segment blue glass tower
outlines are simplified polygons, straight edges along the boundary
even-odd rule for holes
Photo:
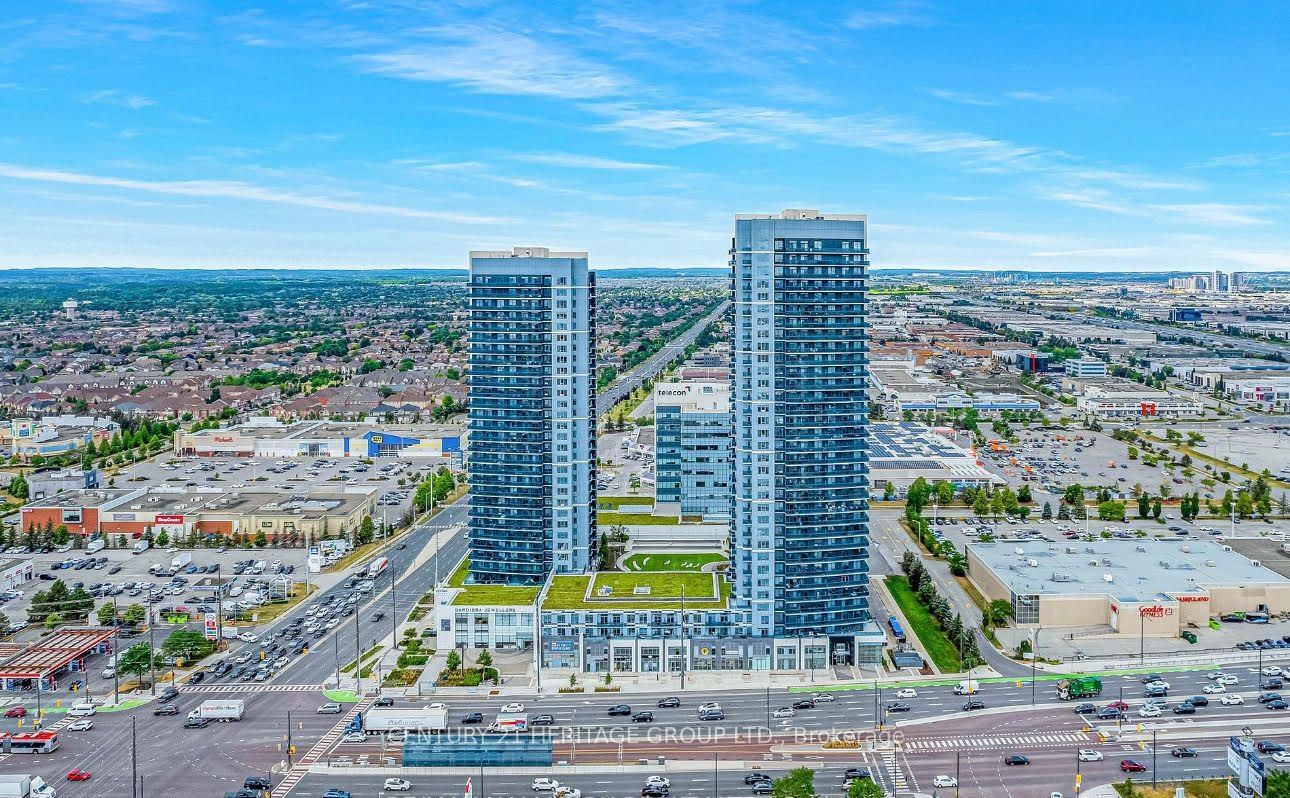
[[[542,248],[517,248],[512,252],[474,252],[470,253],[469,300],[470,391],[469,398],[469,534],[471,579],[477,583],[539,584],[550,574],[588,571],[595,551],[595,282],[585,253],[554,253]]]
[[[681,515],[727,518],[730,511],[731,469],[731,421],[728,383],[711,382],[656,383],[654,391],[656,480],[655,496],[657,504],[679,503]]]
[[[866,216],[824,216],[813,210],[787,210],[778,215],[737,216],[731,255],[733,306],[732,408],[735,440],[732,539],[735,607],[745,614],[753,635],[791,636],[818,634],[836,636],[834,655],[868,619],[868,520],[866,315],[867,221]]]

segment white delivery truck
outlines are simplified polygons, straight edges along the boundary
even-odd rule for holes
[[[447,730],[448,709],[425,707],[417,709],[372,708],[364,716],[361,730],[369,734],[383,733],[396,731],[440,733]]]
[[[0,798],[57,798],[57,789],[47,784],[40,776],[24,775],[6,775],[0,775]]]
[[[170,565],[172,570],[176,570],[177,571],[188,566],[192,561],[192,555],[187,552],[182,552],[172,557]]]
[[[979,692],[980,688],[979,682],[972,680],[962,680],[954,687],[954,695],[973,695]]]
[[[498,714],[493,722],[487,728],[487,732],[498,733],[526,732],[528,728],[528,719],[526,713],[513,713],[503,712]]]
[[[257,560],[249,570],[253,574],[263,574],[267,567],[267,564],[265,560]]]
[[[105,548],[105,540],[102,538],[96,538],[91,540],[86,544],[85,551],[86,554],[92,554]]]
[[[141,554],[147,550],[150,545],[147,539],[143,539],[141,538],[134,543],[132,547],[132,554],[137,555]]]
[[[189,719],[203,719],[224,722],[236,721],[241,720],[244,714],[245,702],[241,699],[213,699],[204,701],[195,709],[188,714]]]

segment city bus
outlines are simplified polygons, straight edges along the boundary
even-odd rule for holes
[[[894,638],[899,642],[903,643],[906,642],[906,636],[902,626],[894,616],[889,616],[888,623]]]
[[[42,754],[51,753],[59,748],[58,733],[51,731],[41,731],[43,732],[7,734],[0,735],[0,743],[4,750],[15,754],[22,753],[38,753]]]

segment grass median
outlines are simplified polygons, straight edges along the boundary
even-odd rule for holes
[[[962,668],[957,649],[946,637],[928,611],[918,600],[904,576],[887,576],[885,582],[887,588],[911,627],[907,632],[915,635],[921,643],[923,648],[939,670],[946,673],[957,673]]]

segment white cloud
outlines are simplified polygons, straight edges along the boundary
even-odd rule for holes
[[[1119,215],[1134,216],[1143,214],[1142,210],[1118,201],[1105,189],[1088,187],[1075,188],[1052,189],[1042,192],[1042,196],[1051,200],[1077,206],[1106,212]]]
[[[155,101],[145,96],[126,93],[113,89],[99,90],[84,98],[83,102],[90,104],[99,104],[110,105],[135,110],[146,108],[155,105]]]
[[[858,30],[886,27],[913,26],[926,26],[932,24],[934,20],[925,12],[925,3],[903,0],[867,9],[853,12],[846,17],[843,23],[846,27]]]
[[[170,181],[149,181],[56,170],[34,168],[0,163],[0,176],[25,181],[106,188],[157,194],[247,201],[308,208],[345,213],[357,213],[468,224],[494,224],[508,221],[503,219],[367,202],[316,195],[309,195],[236,181],[202,180]]]
[[[560,167],[601,170],[642,171],[668,169],[672,167],[659,164],[619,160],[595,156],[556,152],[558,153],[549,153],[516,154],[511,156],[514,160]]]
[[[1103,168],[1093,169],[1076,168],[1069,171],[1069,176],[1080,180],[1108,184],[1123,188],[1138,190],[1182,190],[1193,191],[1203,188],[1198,182],[1176,177],[1159,177],[1130,170],[1108,169]]]
[[[1040,258],[1097,257],[1117,258],[1134,257],[1168,257],[1176,254],[1176,250],[1155,246],[1123,246],[1121,247],[1102,247],[1075,249],[1031,252],[1030,256]]]
[[[952,103],[976,106],[995,106],[999,104],[997,100],[952,90],[934,88],[928,90],[928,93],[935,97]]]
[[[1004,93],[1004,96],[1009,99],[1022,102],[1037,102],[1044,103],[1056,101],[1056,95],[1047,92],[1029,91],[1021,90],[1023,91],[1009,91]]]
[[[355,60],[365,71],[411,80],[448,83],[482,93],[513,95],[531,95],[573,99],[591,99],[618,95],[627,88],[628,82],[611,70],[558,47],[553,41],[541,41],[510,30],[479,25],[447,25],[425,31],[434,42],[409,46],[396,51],[356,56]]]
[[[1255,214],[1264,208],[1257,206],[1218,203],[1191,203],[1187,204],[1159,204],[1151,206],[1158,210],[1174,214],[1186,220],[1222,226],[1254,226],[1271,224],[1269,221]]]

